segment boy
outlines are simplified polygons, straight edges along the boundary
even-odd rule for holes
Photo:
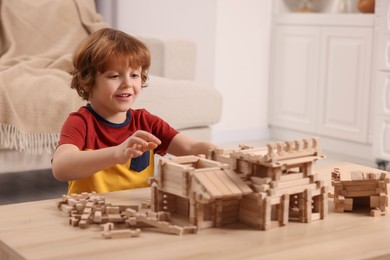
[[[108,28],[104,28],[92,34],[82,42],[75,52],[73,60],[74,69],[71,85],[84,100],[88,101],[87,105],[80,108],[77,112],[71,113],[64,123],[58,146],[53,156],[52,167],[54,177],[61,181],[68,181],[68,194],[94,191],[100,193],[148,186],[147,179],[153,176],[153,163],[154,153],[162,155],[168,153],[173,155],[206,154],[211,147],[210,143],[197,141],[185,136],[174,129],[167,123],[160,118],[151,114],[144,109],[134,110],[130,108],[140,93],[142,88],[147,86],[147,72],[150,65],[150,53],[146,46],[140,41],[135,38],[120,31]]]

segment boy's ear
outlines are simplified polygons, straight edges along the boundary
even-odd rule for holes
[[[81,87],[83,91],[86,95],[88,98],[89,99],[92,95],[92,88],[93,90],[92,86],[86,85],[82,85]]]
[[[149,86],[149,77],[147,73],[146,76],[145,80],[144,80],[142,85],[140,86],[143,88],[145,88]]]

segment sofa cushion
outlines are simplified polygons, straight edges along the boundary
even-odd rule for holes
[[[207,126],[216,123],[220,120],[222,113],[222,98],[220,94],[215,88],[198,83],[200,82],[181,80],[175,80],[154,76],[150,76],[150,83],[148,87],[144,89],[134,105],[134,108],[145,108],[150,112],[164,119],[172,126],[178,130]]]
[[[166,39],[160,38],[156,38],[152,36],[146,37],[144,36],[140,38],[148,47],[151,53],[152,62],[149,70],[149,74],[161,77],[182,80],[195,80],[196,62],[196,45],[194,41],[185,39],[171,38]]]

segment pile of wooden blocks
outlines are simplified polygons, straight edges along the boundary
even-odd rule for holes
[[[141,206],[137,205],[114,205],[105,202],[105,198],[95,193],[84,193],[80,194],[64,195],[57,203],[58,208],[69,215],[69,224],[73,226],[77,226],[81,228],[86,228],[91,224],[100,224],[103,229],[101,234],[103,238],[131,237],[135,237],[139,236],[141,232],[140,227],[153,227],[160,232],[179,235],[191,233],[196,233],[197,229],[193,226],[187,226],[181,227],[170,223],[170,215],[166,212],[153,212],[147,209],[150,205],[143,204],[144,213],[139,212]],[[114,224],[126,224],[129,229],[120,229],[114,230]]]

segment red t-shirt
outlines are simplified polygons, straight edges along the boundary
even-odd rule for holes
[[[88,103],[86,107],[81,107],[78,111],[70,114],[63,125],[59,141],[59,145],[66,144],[74,144],[82,151],[95,150],[118,145],[124,141],[138,130],[143,130],[151,133],[161,140],[161,144],[153,151],[149,152],[145,152],[141,157],[134,158],[124,165],[115,165],[110,168],[97,173],[85,179],[73,181],[69,182],[68,194],[74,193],[89,192],[95,191],[99,193],[148,186],[147,179],[153,175],[153,158],[154,153],[165,155],[168,147],[172,139],[178,132],[162,119],[150,113],[144,109],[135,110],[131,109],[128,111],[126,121],[120,124],[116,124],[109,122],[97,114]]]

